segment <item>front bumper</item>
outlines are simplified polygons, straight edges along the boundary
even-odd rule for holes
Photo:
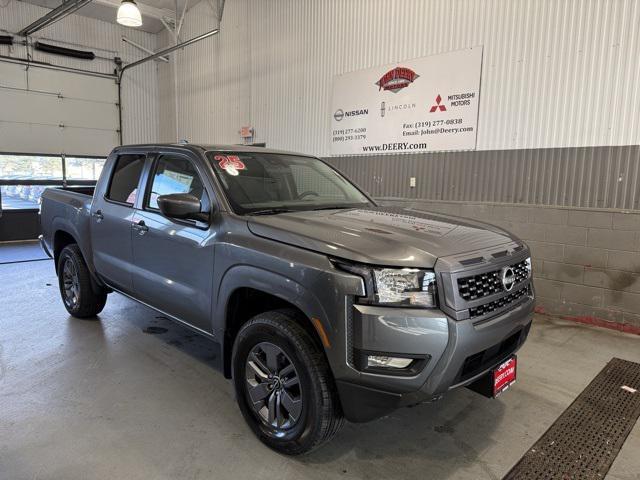
[[[470,384],[506,359],[521,347],[528,335],[534,311],[534,300],[532,294],[508,311],[490,319],[479,322],[470,319],[456,320],[439,310],[422,310],[353,305],[347,352],[361,350],[423,356],[427,361],[423,368],[413,376],[386,375],[359,371],[353,365],[353,358],[347,355],[348,373],[336,379],[344,413],[348,420],[356,422],[368,421],[381,416],[399,407],[423,402],[438,398],[451,389]]]

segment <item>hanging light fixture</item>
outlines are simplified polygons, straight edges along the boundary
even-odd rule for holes
[[[121,4],[118,9],[117,14],[117,23],[125,26],[132,27],[138,27],[142,25],[142,20],[140,11],[134,0],[122,0]]]

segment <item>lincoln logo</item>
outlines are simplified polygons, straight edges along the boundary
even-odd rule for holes
[[[504,267],[501,271],[501,281],[504,288],[507,292],[512,289],[516,282],[515,273],[511,267]]]
[[[395,93],[413,83],[419,76],[412,70],[406,67],[397,67],[385,73],[375,84],[379,87],[379,90],[387,90]]]

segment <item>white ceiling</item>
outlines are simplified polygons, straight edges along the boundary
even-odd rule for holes
[[[152,33],[158,33],[164,28],[162,23],[160,17],[164,16],[171,19],[175,18],[176,0],[142,0],[137,2],[142,14],[143,24],[139,29]],[[79,10],[75,14],[106,21],[112,23],[116,23],[116,10],[121,0],[95,0]],[[58,7],[62,2],[62,0],[21,0],[29,3],[52,9]],[[178,16],[179,18],[186,1],[188,1],[188,10],[201,0],[177,0]]]

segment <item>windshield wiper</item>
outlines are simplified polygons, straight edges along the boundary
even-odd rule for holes
[[[283,213],[294,212],[295,210],[284,208],[274,208],[270,209],[267,209],[259,210],[247,213],[250,215],[273,215]]]
[[[277,208],[266,209],[253,211],[248,213],[248,215],[273,215],[283,213],[309,211],[305,209],[287,209],[289,208],[275,207]],[[314,211],[323,210],[334,210],[351,209],[355,207],[351,206],[337,206],[326,206],[313,208],[308,210]]]
[[[355,207],[349,206],[325,206],[323,207],[319,207],[311,209],[314,211],[325,210],[340,209],[338,210],[345,209],[351,209]]]

